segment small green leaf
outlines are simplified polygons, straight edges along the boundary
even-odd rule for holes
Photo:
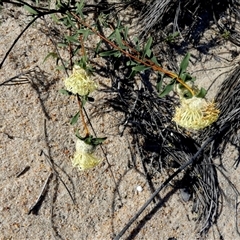
[[[133,40],[135,47],[136,51],[140,52],[141,51],[140,46],[140,42],[138,38],[136,37],[134,37]]]
[[[46,57],[44,58],[43,63],[50,57],[54,58],[58,58],[58,57],[57,53],[53,52],[49,52],[51,53],[48,53]]]
[[[121,53],[117,50],[109,50],[111,51],[107,51],[100,53],[99,52],[99,56],[103,57],[115,55],[113,56],[119,56],[119,53],[121,56]]]
[[[74,63],[74,65],[78,65],[79,66],[88,72],[88,68],[90,65],[89,66],[87,65],[88,59],[89,58],[85,55],[83,55],[79,60]]]
[[[181,34],[179,32],[175,32],[171,35],[174,39],[175,38]]]
[[[78,130],[77,129],[75,136],[76,134],[77,139],[78,137],[79,139],[84,141],[88,136],[86,137],[81,137]]]
[[[122,56],[120,55],[122,55],[120,51],[116,51],[113,55],[113,56],[118,58]]]
[[[193,97],[192,94],[192,93],[187,90],[185,90],[183,94],[183,97],[187,99],[189,99]]]
[[[25,10],[27,10],[30,14],[37,15],[38,13],[36,10],[27,5],[24,5]]]
[[[115,30],[115,35],[116,41],[119,47],[123,49],[124,47],[122,41],[122,39],[120,33],[118,29]]]
[[[62,47],[66,47],[69,46],[65,43],[58,43],[57,46]]]
[[[56,14],[52,14],[50,15],[53,21],[57,23],[59,22],[59,20]]]
[[[117,19],[117,23],[116,27],[117,29],[121,27],[121,21],[118,17]]]
[[[156,88],[158,92],[160,92],[162,87],[163,80],[163,76],[160,74],[158,74],[158,78]]]
[[[84,36],[84,40],[85,40],[89,37],[88,36],[92,34],[92,33],[93,32],[88,29],[80,29],[76,32],[79,33],[80,33]]]
[[[66,67],[62,65],[58,65],[60,66],[56,66],[56,70],[62,71],[66,69]]]
[[[154,55],[151,59],[151,61],[157,65],[159,65],[159,64],[156,57]]]
[[[128,74],[130,75],[126,77],[129,79],[131,79],[136,75],[136,71],[132,70],[130,74]]]
[[[64,89],[60,89],[59,92],[64,95],[72,95],[72,93]]]
[[[184,82],[191,81],[193,80],[191,79],[193,79],[191,75],[185,72],[180,75],[180,79],[184,81]]]
[[[178,36],[179,36],[179,32],[175,32],[170,34],[166,37],[165,41],[170,42],[168,43],[173,43]]]
[[[191,81],[194,82],[196,79],[196,77],[191,77]]]
[[[80,0],[82,1],[76,3],[77,10],[76,11],[80,16],[83,20],[84,18],[84,16],[82,10],[84,6],[84,0]]]
[[[71,119],[70,123],[71,125],[75,124],[78,120],[79,118],[80,112],[79,112]]]
[[[76,29],[76,25],[75,22],[72,21],[72,16],[69,14],[64,15],[63,17],[59,18],[59,21],[64,25],[65,25],[66,28],[71,28]]]
[[[169,95],[169,92],[173,90],[174,84],[175,83],[171,83],[167,85],[164,89],[159,95],[159,97],[165,97],[168,93]]]
[[[95,51],[97,54],[99,53],[102,42],[101,39],[97,44]]]
[[[107,138],[108,137],[98,138],[94,138],[91,134],[90,136],[82,137],[80,136],[78,130],[76,133],[76,137],[83,141],[87,144],[94,146],[96,146],[102,144],[102,142],[106,140]]]
[[[84,95],[86,96],[79,96],[81,100],[82,108],[84,107],[88,100],[88,95]]]
[[[185,83],[186,73],[181,73],[179,76],[181,80],[183,80]]]
[[[145,55],[150,58],[151,57],[152,51],[149,49],[147,50]]]
[[[107,137],[104,137],[102,138],[92,138],[91,141],[91,145],[98,146],[96,145],[103,144],[101,143],[107,139]]]
[[[129,66],[137,66],[135,65],[139,64],[134,61],[130,60],[126,62],[126,65]]]
[[[190,82],[188,81],[194,82],[196,79],[196,77],[192,77],[189,73],[183,72],[185,73],[181,73],[180,78],[182,80],[185,82]]]
[[[196,97],[200,98],[204,98],[206,96],[207,92],[207,90],[203,88],[202,87],[196,96]]]
[[[138,72],[140,72],[150,68],[151,67],[147,67],[143,65],[140,65],[132,67],[132,70]]]
[[[151,49],[150,48],[152,44],[152,40],[153,42],[152,37],[150,37],[147,42],[145,46],[144,45],[143,58],[146,57],[144,56],[150,57],[151,53]]]
[[[123,37],[124,35],[124,40],[127,40],[128,35],[129,27],[125,27],[124,30]]]
[[[190,53],[187,53],[183,59],[180,65],[180,70],[179,75],[180,77],[182,73],[185,73],[188,66],[190,57]]]
[[[73,29],[77,29],[76,24],[72,19],[72,15],[71,14],[67,14],[67,18],[68,22]]]
[[[79,42],[79,40],[77,36],[69,36],[65,35],[65,39],[70,42],[80,43]]]

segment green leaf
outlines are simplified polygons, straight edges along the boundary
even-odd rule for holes
[[[71,125],[75,124],[78,120],[79,118],[80,112],[79,112],[71,119],[70,123]]]
[[[72,21],[72,15],[71,14],[67,14],[67,18],[68,22],[72,28],[76,29],[77,27],[76,28],[76,23]]]
[[[113,55],[113,56],[118,58],[122,56],[120,55],[122,55],[120,51],[116,51]]]
[[[46,57],[44,58],[43,63],[50,57],[54,58],[58,58],[58,57],[57,53],[53,52],[49,52],[51,53],[48,53]]]
[[[181,73],[180,77],[181,81],[182,79],[185,83],[187,75],[184,71],[184,73]]]
[[[120,48],[124,48],[122,41],[122,39],[120,33],[118,29],[115,30],[115,35],[116,41],[118,45]]]
[[[102,40],[100,40],[97,44],[95,51],[97,54],[99,53],[102,42]]]
[[[168,43],[173,43],[178,36],[180,35],[179,32],[175,32],[170,34],[166,37],[165,41],[170,42]]]
[[[147,67],[143,65],[140,65],[132,67],[132,70],[138,72],[140,72],[150,68],[151,67]]]
[[[72,28],[76,29],[76,25],[75,22],[72,21],[72,16],[69,14],[65,15],[63,16],[65,17],[60,18],[59,21],[63,24],[64,24],[66,28]]]
[[[121,21],[118,17],[117,19],[117,23],[116,27],[117,29],[121,27]]]
[[[189,99],[193,97],[192,93],[190,91],[186,90],[185,90],[183,94],[183,97],[187,99]]]
[[[151,61],[157,65],[159,65],[159,64],[156,57],[154,55],[151,59]]]
[[[130,60],[126,62],[126,65],[129,66],[137,66],[135,65],[139,64],[134,61]]]
[[[200,98],[204,98],[206,96],[207,92],[207,90],[203,88],[202,87],[196,96],[196,97]]]
[[[83,141],[87,144],[94,146],[96,146],[102,144],[102,142],[106,140],[107,138],[108,137],[98,138],[94,138],[91,134],[90,136],[82,137],[80,136],[78,130],[76,133],[76,137]]]
[[[194,81],[195,79],[188,73],[182,73],[180,76],[181,79],[185,82],[190,81]]]
[[[84,36],[84,40],[86,40],[88,36],[92,34],[92,33],[93,32],[88,29],[80,29],[76,32],[79,33],[80,33]]]
[[[84,6],[84,0],[80,0],[82,1],[76,3],[76,7],[77,7],[76,13],[78,13],[83,20],[84,18],[84,16],[82,10]]]
[[[194,82],[196,79],[196,77],[191,77],[191,81]]]
[[[65,35],[65,39],[70,42],[80,43],[79,42],[79,40],[77,36],[69,36]]]
[[[59,21],[59,20],[56,14],[50,14],[51,17],[54,22],[58,23]]]
[[[24,5],[25,10],[27,10],[30,14],[37,15],[38,13],[36,10],[27,5]]]
[[[129,79],[131,79],[136,75],[136,71],[132,70],[130,74],[128,74],[130,75],[126,77]]]
[[[64,89],[60,89],[59,92],[64,95],[72,95],[72,93]]]
[[[61,65],[57,66],[56,65],[56,70],[62,71],[66,69],[65,66]]]
[[[190,53],[187,53],[183,59],[180,65],[180,70],[179,75],[180,77],[182,73],[185,73],[188,66],[190,57]]]
[[[91,145],[98,146],[96,145],[103,144],[101,143],[107,139],[107,137],[104,137],[102,138],[92,138],[91,141]]]
[[[150,57],[151,56],[151,52],[152,52],[150,48],[152,44],[152,37],[150,37],[147,42],[145,46],[144,45],[143,58],[145,58],[145,56]]]
[[[138,38],[136,37],[134,37],[133,40],[135,47],[136,51],[140,52],[141,51],[140,46],[140,42]]]
[[[82,107],[83,108],[84,107],[88,100],[88,95],[84,95],[86,96],[80,96]]]
[[[175,80],[174,83],[171,83],[167,85],[164,89],[159,95],[159,97],[164,97],[168,94],[169,94],[170,91],[172,91],[174,86]]]
[[[158,92],[160,92],[160,91],[162,87],[163,80],[163,76],[160,74],[158,74],[158,78],[156,87]]]
[[[129,27],[125,27],[124,30],[123,37],[124,35],[124,40],[127,40],[128,35]]]
[[[83,55],[77,63],[77,65],[78,65],[82,68],[86,70],[87,66],[87,56],[85,55]]]
[[[152,51],[149,49],[147,50],[145,55],[150,58],[151,56]],[[145,56],[144,55],[144,57],[145,57]]]
[[[62,47],[66,47],[69,46],[65,43],[58,43],[57,46]]]
[[[110,56],[114,55],[116,57],[121,56],[121,53],[117,50],[109,50],[111,51],[106,51],[99,54],[99,56],[103,57]]]
[[[77,129],[75,136],[76,134],[76,137],[80,139],[81,140],[83,140],[87,137],[81,137],[78,130]]]

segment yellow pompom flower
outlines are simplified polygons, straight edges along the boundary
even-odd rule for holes
[[[175,115],[174,115],[173,119],[176,123],[178,125],[189,130],[199,130],[204,128],[210,125],[214,122],[217,121],[219,114],[220,111],[215,107],[215,103],[209,102],[203,98],[199,98],[194,96],[191,98],[181,98],[180,101],[180,107],[176,107]]]
[[[100,163],[102,161],[92,155],[93,151],[94,153],[95,147],[89,144],[87,144],[83,141],[79,139],[77,139],[76,146],[76,151],[72,159],[72,163],[74,167],[78,167],[80,171],[81,170],[86,170],[94,167]]]
[[[81,96],[85,96],[97,89],[97,83],[92,80],[85,70],[81,68],[78,66],[74,66],[72,75],[65,79],[64,82],[66,90],[74,94],[78,94]]]

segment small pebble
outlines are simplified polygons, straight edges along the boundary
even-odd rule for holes
[[[142,192],[143,190],[144,189],[140,186],[137,186],[136,188],[137,192]]]

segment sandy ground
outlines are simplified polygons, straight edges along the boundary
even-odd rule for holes
[[[4,64],[0,72],[0,84],[20,74],[15,84],[6,83],[0,86],[0,193],[0,240],[15,239],[112,239],[122,228],[151,195],[150,191],[146,182],[140,160],[136,154],[137,169],[130,167],[131,157],[131,138],[127,130],[122,138],[119,133],[118,124],[122,117],[120,113],[99,111],[96,115],[94,106],[89,105],[87,109],[95,130],[99,136],[108,136],[107,140],[103,145],[103,151],[99,148],[98,155],[105,160],[93,170],[82,172],[72,167],[70,156],[74,153],[75,129],[68,123],[77,110],[76,99],[66,97],[57,91],[63,87],[64,73],[55,71],[55,62],[51,59],[43,63],[45,56],[55,48],[50,40],[42,31],[43,23],[39,21],[21,37]],[[138,239],[167,240],[200,239],[195,228],[194,216],[191,212],[192,203],[183,201],[179,192],[168,187],[160,194],[164,201],[162,205],[151,204],[126,233],[122,239]],[[240,50],[228,43],[223,43],[218,49],[214,49],[212,53],[207,55],[201,55],[202,60],[191,65],[189,70],[197,77],[199,85],[206,87],[213,82],[209,94],[209,99],[213,98],[220,84],[240,59],[232,59],[229,49]],[[220,183],[227,192],[228,200],[224,202],[222,213],[217,224],[210,230],[206,239],[221,239],[228,240],[240,238],[236,231],[233,205],[234,199],[234,194],[228,187],[224,179],[220,177]],[[7,51],[16,37],[24,27],[27,21],[19,10],[9,10],[3,12],[1,16],[0,35],[0,59],[2,60]],[[239,189],[239,168],[234,170],[229,159],[233,159],[237,156],[230,149],[225,154],[224,160],[227,165],[226,174]],[[52,171],[52,162],[55,170],[49,181],[49,187],[45,198],[37,214],[28,214],[31,207],[36,201],[46,180]],[[100,91],[94,95],[95,99],[111,98],[111,94],[105,94]],[[154,180],[156,187],[163,181],[163,177]],[[61,181],[60,176],[75,200],[73,202],[66,188]],[[110,85],[110,79],[103,78],[98,80]],[[200,57],[200,52],[193,51],[194,56]],[[135,189],[140,185],[144,190],[139,192]],[[26,168],[26,172],[20,176],[17,175]],[[93,105],[98,105],[96,100]]]

